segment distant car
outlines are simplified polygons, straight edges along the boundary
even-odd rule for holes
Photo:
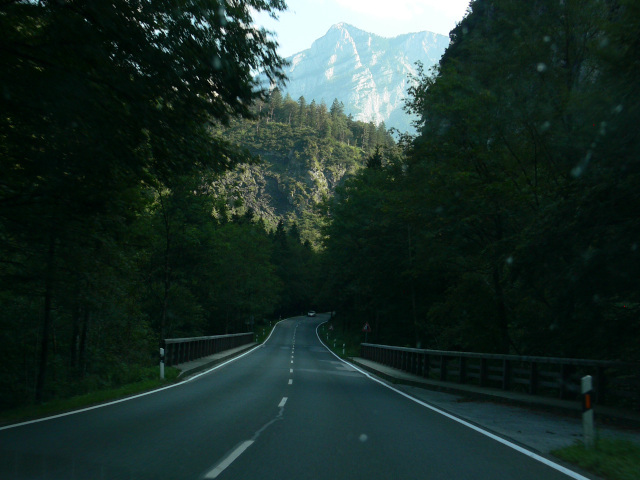
[[[314,311],[309,311],[307,315],[309,317],[314,317],[316,316],[316,312]]]

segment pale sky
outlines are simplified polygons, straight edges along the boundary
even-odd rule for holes
[[[310,47],[313,41],[323,36],[332,25],[342,22],[350,24],[358,28],[385,37],[393,37],[401,34],[422,31],[430,31],[448,36],[449,32],[464,16],[471,0],[287,0],[288,11],[281,13],[277,22],[263,14],[255,16],[256,23],[276,33],[278,43],[280,44],[279,55],[287,57]]]

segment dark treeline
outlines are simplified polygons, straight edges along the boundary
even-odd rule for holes
[[[407,108],[419,116],[417,137],[404,140],[406,156],[373,159],[362,173],[345,184],[329,207],[332,221],[326,230],[327,294],[349,328],[360,328],[366,320],[373,326],[371,341],[428,348],[576,357],[640,359],[640,291],[637,286],[640,269],[640,139],[637,126],[640,122],[640,65],[638,26],[640,3],[630,0],[594,1],[564,1],[476,0],[466,18],[451,32],[451,44],[434,72],[420,72]]]
[[[0,349],[3,359],[0,375],[0,408],[35,400],[40,401],[141,379],[145,367],[156,363],[158,345],[163,338],[251,331],[251,324],[310,307],[306,289],[314,268],[310,247],[302,245],[295,225],[269,232],[250,211],[241,216],[231,214],[208,186],[218,175],[237,164],[252,161],[248,153],[224,139],[217,127],[233,118],[253,115],[248,107],[265,97],[251,76],[258,69],[274,81],[282,80],[282,62],[267,34],[252,27],[250,10],[283,10],[284,1],[244,0],[225,10],[226,2],[113,2],[4,1],[0,7],[0,196]]]

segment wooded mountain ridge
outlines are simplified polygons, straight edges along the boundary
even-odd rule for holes
[[[337,186],[364,167],[366,160],[376,149],[393,149],[396,143],[382,122],[378,127],[372,122],[358,122],[344,112],[344,105],[335,98],[329,108],[324,102],[318,103],[313,99],[309,104],[303,96],[294,101],[288,94],[284,98],[277,88],[264,102],[259,102],[254,108],[255,120],[238,119],[222,130],[229,141],[236,142],[260,160],[254,163],[244,163],[223,175],[211,185],[216,196],[227,199],[229,213],[241,215],[250,210],[263,220],[268,228],[274,229],[281,219],[288,226],[296,223],[304,240],[309,240],[315,246],[319,246],[322,217],[317,207],[333,195]]]

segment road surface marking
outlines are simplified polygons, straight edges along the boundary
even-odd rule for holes
[[[286,404],[288,397],[283,397],[281,401],[278,406],[280,408],[284,407],[285,403]]]
[[[291,362],[292,365],[294,363],[292,359]]]
[[[215,467],[206,474],[203,478],[210,479],[214,479],[217,477],[250,446],[255,442],[252,440],[247,440],[242,443],[235,449],[224,459]]]
[[[293,373],[293,369],[290,369],[290,373]]]
[[[291,385],[293,380],[291,379],[289,379],[288,384]]]
[[[4,426],[0,427],[0,431],[58,418],[96,409],[119,403],[129,401],[141,397],[157,393],[167,389],[179,387],[188,383],[198,378],[222,367],[252,353],[258,349],[263,347],[273,334],[277,325],[287,319],[283,319],[276,324],[269,335],[261,345],[257,345],[246,352],[234,357],[207,370],[187,378],[182,382],[171,385],[128,397],[101,404],[64,413]]]
[[[316,334],[318,339],[325,348],[341,362],[353,368],[371,380],[391,390],[416,403],[484,435],[531,458],[560,472],[575,480],[590,480],[584,476],[537,454],[479,427],[429,404],[395,388],[376,378],[371,374],[344,360],[334,353],[322,340],[318,332],[319,324],[316,329]]]

